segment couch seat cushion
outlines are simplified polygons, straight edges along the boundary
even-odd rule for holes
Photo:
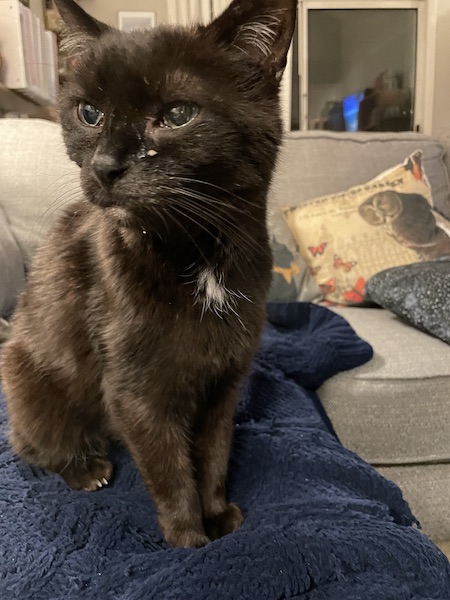
[[[389,466],[377,467],[377,469],[384,477],[393,481],[401,488],[404,497],[413,512],[420,522],[422,530],[436,542],[450,540],[450,518],[449,501],[450,479],[450,463],[438,463],[434,464],[398,466]]]
[[[374,357],[369,363],[346,373],[341,373],[330,379],[320,388],[319,395],[327,413],[342,443],[359,454],[366,460],[375,465],[415,464],[450,460],[450,348],[446,343],[425,334],[402,322],[390,312],[384,309],[350,308],[333,308],[347,320],[359,335],[374,347]]]

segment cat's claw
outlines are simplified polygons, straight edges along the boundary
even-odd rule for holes
[[[113,468],[111,462],[105,458],[94,457],[89,459],[82,464],[75,462],[63,469],[60,473],[70,487],[76,490],[89,491],[96,491],[108,485],[113,472]]]
[[[98,488],[102,488],[107,486],[108,484],[109,486],[109,481],[105,478],[107,477],[102,477],[101,479],[97,479],[96,483]]]
[[[105,478],[103,476],[103,478],[96,480],[96,484],[99,489],[101,489],[109,485],[109,481]]]

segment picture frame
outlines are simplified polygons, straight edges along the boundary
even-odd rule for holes
[[[118,25],[120,30],[127,31],[138,29],[149,29],[154,27],[156,23],[156,12],[120,11],[118,13]]]

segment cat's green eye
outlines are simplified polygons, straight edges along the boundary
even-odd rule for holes
[[[78,106],[78,117],[83,124],[92,127],[98,127],[103,122],[104,113],[91,104],[84,102],[80,102]]]
[[[165,126],[173,129],[183,127],[192,121],[198,114],[199,110],[196,105],[187,103],[179,103],[166,107],[163,114],[163,123]]]

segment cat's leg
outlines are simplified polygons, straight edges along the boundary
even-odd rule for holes
[[[105,399],[114,429],[126,444],[139,470],[155,504],[161,528],[169,545],[173,547],[201,547],[210,542],[204,531],[201,507],[195,480],[191,456],[190,437],[190,423],[187,417],[186,401],[182,398],[177,401],[172,398],[173,406],[183,406],[183,411],[172,410],[168,405],[170,401],[165,398],[156,399],[154,390],[149,390],[138,398],[136,392],[125,393],[122,387],[119,398],[113,391],[118,388],[104,383]]]
[[[236,380],[232,383],[225,381],[215,386],[213,403],[203,415],[194,441],[195,447],[195,464],[197,472],[198,488],[202,506],[206,531],[211,539],[216,539],[228,534],[240,528],[243,522],[243,516],[237,504],[228,502],[226,498],[226,481],[234,424],[234,416],[236,408],[238,391]]]
[[[107,441],[105,433],[102,429],[104,417],[99,390],[96,395],[95,387],[88,390],[76,382],[66,379],[62,380],[41,365],[36,365],[30,352],[20,343],[10,343],[5,350],[2,367],[2,380],[8,407],[11,444],[16,454],[28,462],[60,474],[71,487],[77,490],[94,491],[108,484],[112,476],[112,464],[107,458]]]

